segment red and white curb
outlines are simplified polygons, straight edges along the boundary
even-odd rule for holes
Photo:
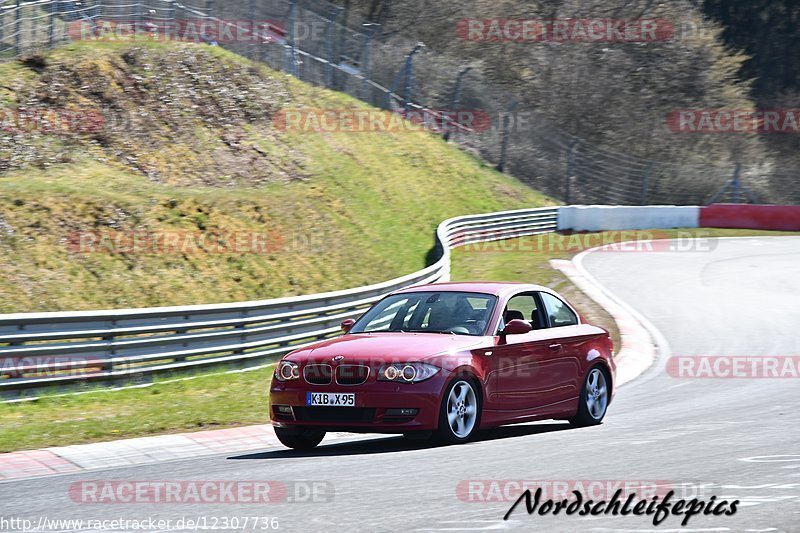
[[[0,454],[0,482],[45,476],[148,464],[229,453],[236,453],[274,449],[285,449],[279,442],[271,425],[256,425],[243,427],[179,434],[145,437],[113,441]],[[327,433],[325,443],[358,437],[353,434],[343,433]]]
[[[617,365],[616,386],[622,386],[644,373],[656,360],[659,349],[667,350],[667,344],[660,332],[645,318],[600,284],[583,266],[582,261],[586,255],[606,247],[598,247],[581,252],[570,261],[564,260],[550,260],[551,266],[565,274],[578,288],[610,314],[616,323],[620,334],[621,346],[615,357]]]

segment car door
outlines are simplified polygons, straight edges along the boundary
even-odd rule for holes
[[[564,370],[560,361],[564,354],[561,349],[553,349],[552,332],[546,326],[545,317],[541,303],[536,292],[516,294],[508,300],[498,332],[502,329],[506,321],[512,319],[525,319],[539,328],[522,335],[499,335],[492,357],[492,374],[493,383],[492,408],[500,410],[533,410],[553,403],[565,395],[558,389]]]
[[[538,296],[545,314],[545,324],[547,328],[549,346],[552,351],[552,365],[550,369],[550,378],[554,386],[553,402],[559,402],[569,400],[579,396],[581,360],[581,347],[587,336],[577,314],[568,304],[555,295],[547,292],[540,292]]]

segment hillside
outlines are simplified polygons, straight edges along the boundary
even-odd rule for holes
[[[496,172],[433,135],[424,132],[290,133],[275,126],[276,113],[293,108],[367,109],[351,97],[315,88],[213,46],[140,43],[80,43],[0,65],[0,116],[52,110],[97,118],[79,133],[63,134],[6,122],[0,140],[0,313],[209,303],[274,297],[350,287],[387,279],[424,267],[436,225],[445,218],[461,214],[548,204],[548,199],[513,179]],[[200,243],[199,247],[144,246],[131,252],[131,236],[176,236]],[[261,248],[250,243],[232,250],[217,242],[231,236],[261,239]],[[92,246],[81,245],[86,234],[104,237]]]

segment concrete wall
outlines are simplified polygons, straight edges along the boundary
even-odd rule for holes
[[[685,227],[694,228],[699,227],[700,207],[696,206],[612,206],[590,205],[588,206],[564,206],[559,209],[558,226],[558,231],[588,231],[681,228]]]

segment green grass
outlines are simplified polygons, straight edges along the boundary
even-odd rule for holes
[[[0,452],[39,448],[180,432],[196,431],[268,423],[268,392],[273,370],[271,366],[263,369],[225,374],[201,375],[192,379],[176,381],[157,381],[149,387],[54,397],[44,397],[34,401],[0,405]]]
[[[268,389],[273,369],[269,368],[246,372],[206,375],[185,381],[169,382],[158,381],[149,387],[60,397],[45,397],[35,401],[12,404],[0,404],[0,451],[4,452],[159,434],[268,423]],[[549,268],[547,261],[552,258],[570,259],[578,250],[560,251],[550,250],[530,251],[532,240],[524,238],[505,241],[500,246],[517,250],[485,252],[457,248],[454,253],[453,280],[497,280],[539,283],[553,287],[573,302],[589,320],[605,327],[617,335],[615,323],[605,312],[574,287],[560,273]],[[789,233],[742,230],[668,230],[668,236],[720,236],[785,235]],[[646,237],[649,232],[637,232]]]

